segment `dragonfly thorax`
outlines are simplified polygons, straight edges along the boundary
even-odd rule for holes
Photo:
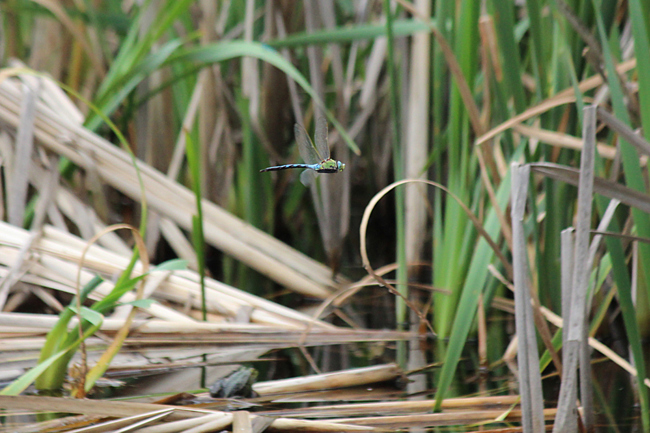
[[[322,173],[334,173],[339,172],[344,170],[345,164],[339,161],[335,161],[332,159],[328,159],[323,161],[319,164],[321,166],[315,171]]]

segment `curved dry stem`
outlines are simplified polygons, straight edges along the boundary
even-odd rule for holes
[[[493,138],[499,134],[519,123],[546,112],[553,108],[570,103],[574,103],[576,99],[574,95],[566,95],[568,96],[556,97],[558,96],[546,100],[535,106],[530,108],[506,121],[477,138],[474,145],[479,145]]]
[[[308,322],[297,343],[300,351],[315,371],[320,373],[320,370],[313,359],[309,354],[304,346],[307,336],[313,328],[314,323],[319,320],[327,308],[331,305],[338,307],[344,302],[359,291],[362,287],[374,286],[379,284],[370,276],[366,276],[358,282],[341,289],[331,295],[321,303],[319,307],[312,316],[313,320]],[[384,275],[397,269],[397,264],[391,264],[383,266],[376,271],[378,275]]]
[[[370,216],[377,203],[390,191],[398,186],[409,183],[422,183],[430,185],[440,189],[452,197],[461,207],[471,220],[477,230],[484,238],[502,263],[508,273],[512,273],[511,266],[501,252],[497,245],[483,228],[480,222],[467,206],[455,195],[444,186],[434,181],[418,179],[407,179],[392,183],[383,189],[373,197],[365,209],[360,226],[360,250],[364,269],[382,286],[386,287],[393,295],[398,296],[403,299],[408,307],[414,311],[431,332],[435,335],[431,325],[426,318],[425,314],[421,312],[404,296],[378,274],[375,271],[370,264],[366,247],[366,232]]]
[[[365,287],[367,287],[379,285],[372,276],[367,275],[360,280],[339,291],[332,295],[333,301],[331,302],[335,307],[339,307],[360,290]],[[434,291],[446,294],[450,294],[451,292],[447,290],[434,287],[429,285],[409,283],[409,287],[413,287],[423,289],[423,290]],[[395,263],[391,263],[383,266],[374,271],[379,275],[382,276],[390,272],[397,270],[399,264]],[[417,262],[408,264],[407,265],[408,268],[424,267],[431,267],[431,263],[427,262]],[[393,280],[385,280],[390,282]],[[321,312],[317,317],[320,317]],[[328,302],[329,298],[325,302]]]

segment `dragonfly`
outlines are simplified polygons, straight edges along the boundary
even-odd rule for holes
[[[294,129],[297,144],[301,155],[305,163],[303,164],[289,164],[264,168],[260,172],[274,171],[298,168],[302,168],[306,169],[300,176],[301,181],[305,186],[309,186],[313,183],[317,173],[336,173],[344,170],[345,164],[330,158],[330,150],[327,141],[328,132],[326,119],[323,117],[318,117],[316,121],[316,125],[314,141],[311,140],[304,128],[300,124],[296,123]]]

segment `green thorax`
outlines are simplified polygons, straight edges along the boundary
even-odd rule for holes
[[[345,165],[330,158],[321,162],[320,165],[322,170],[341,171],[343,171]]]

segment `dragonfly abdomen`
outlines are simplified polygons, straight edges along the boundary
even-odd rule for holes
[[[286,164],[288,165],[274,166],[265,168],[260,170],[260,172],[275,171],[298,168],[313,169],[313,165],[305,164]]]

